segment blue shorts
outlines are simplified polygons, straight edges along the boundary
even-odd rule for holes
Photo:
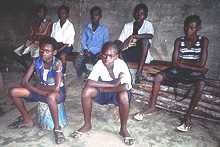
[[[65,48],[61,51],[57,53],[56,57],[59,58],[60,58],[60,54],[63,53],[67,55],[68,55],[72,52],[73,48],[72,44],[70,47],[67,47]],[[65,45],[62,43],[58,43],[59,48],[60,48]]]
[[[94,98],[92,98],[92,100],[97,102],[102,105],[107,104],[114,104],[115,106],[119,106],[119,104],[117,100],[117,96],[118,92],[102,92],[98,89],[97,88],[98,93],[96,97]],[[128,92],[128,96],[129,102],[131,98],[131,94],[130,91],[126,91]],[[101,81],[104,82],[114,83],[117,79],[110,81]]]
[[[40,102],[38,101],[42,102],[47,103],[46,100],[46,96],[37,94],[37,93],[31,91],[30,96],[29,94],[28,98],[23,98],[26,100],[32,102]],[[57,104],[58,104],[64,101],[66,96],[66,91],[64,86],[62,87],[60,87],[60,91],[59,92],[60,96],[58,100],[57,99]]]

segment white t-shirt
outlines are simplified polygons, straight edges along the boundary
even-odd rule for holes
[[[130,22],[125,24],[123,29],[118,39],[119,40],[123,42],[130,36],[133,34],[133,27],[134,21]],[[152,23],[150,21],[144,20],[144,21],[141,27],[138,31],[138,34],[150,34],[154,35],[154,31]],[[150,64],[149,63],[153,60],[153,58],[151,54],[149,49],[148,52],[145,62],[146,63]],[[152,44],[153,39],[149,39],[149,42]]]
[[[122,72],[124,73],[124,77],[121,80],[121,84],[127,83],[129,86],[129,91],[132,87],[131,82],[131,76],[128,68],[126,64],[123,60],[120,59],[116,59],[114,62],[114,66],[113,71],[115,78],[118,78],[119,73]],[[88,79],[96,81],[98,81],[98,80],[100,76],[103,81],[111,81],[113,80],[109,74],[109,73],[107,69],[103,63],[102,60],[99,60],[94,66],[92,71],[89,76]]]
[[[55,38],[57,42],[61,42],[65,44],[68,44],[69,48],[72,44],[73,46],[74,40],[75,32],[73,24],[67,19],[66,18],[66,22],[63,24],[62,29],[60,25],[60,20],[59,20],[53,24],[52,30],[51,37]]]

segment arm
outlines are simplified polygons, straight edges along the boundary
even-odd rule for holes
[[[125,83],[124,84],[116,86],[117,87],[110,87],[100,88],[98,89],[102,92],[114,92],[127,91],[129,86],[127,85],[129,84]]]
[[[59,52],[63,50],[64,48],[68,47],[68,44],[64,44],[62,47],[57,50],[57,52]]]
[[[22,79],[21,83],[22,87],[23,87],[29,90],[30,91],[36,92],[37,93],[41,95],[45,95],[46,97],[46,95],[48,92],[49,91],[42,90],[37,88],[33,86],[28,82],[31,76],[34,71],[35,66],[33,61],[29,69]]]
[[[49,92],[53,91],[57,91],[57,93],[60,89],[60,85],[62,77],[62,62],[61,62],[57,65],[56,69],[57,73],[56,71],[55,84],[56,85],[49,85],[51,86],[47,85],[42,85],[40,84],[36,85],[37,88],[41,90],[51,91]]]
[[[121,81],[121,78],[117,78],[119,79],[114,83],[109,83],[96,81],[89,79],[87,82],[87,86],[89,86],[97,88],[108,88],[115,87],[119,85]]]
[[[130,43],[134,38],[137,39],[152,39],[153,37],[153,35],[151,34],[138,34],[136,35],[130,35],[124,42],[124,48],[128,48],[128,47]]]
[[[40,41],[41,39],[45,37],[49,37],[51,35],[52,29],[52,23],[50,23],[47,28],[46,32],[40,33],[36,33],[36,35],[32,36],[32,39],[36,41]]]
[[[191,69],[193,70],[197,70],[201,72],[206,73],[207,71],[208,70],[204,67],[205,65],[205,63],[207,58],[207,54],[208,40],[207,38],[202,39],[202,46],[201,59],[199,61],[195,61],[183,60],[178,59],[179,50],[180,42],[180,38],[176,39],[176,40],[174,44],[174,50],[173,54],[172,59],[173,66],[181,68]]]

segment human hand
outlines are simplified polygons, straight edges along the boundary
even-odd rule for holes
[[[104,88],[102,87],[97,88],[102,92],[104,92]]]
[[[208,71],[208,69],[206,68],[202,68],[201,71],[203,74],[207,73]]]
[[[90,57],[90,55],[87,49],[85,49],[84,52],[85,56]]]
[[[118,77],[121,78],[125,77],[124,76],[124,72],[120,72]]]
[[[124,42],[124,50],[128,48],[130,43],[133,39],[133,36],[132,35],[128,37]]]

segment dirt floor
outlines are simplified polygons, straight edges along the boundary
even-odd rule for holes
[[[220,147],[220,124],[203,119],[196,118],[192,118],[192,122],[194,123],[194,128],[187,132],[178,132],[175,128],[180,125],[183,115],[177,113],[169,112],[165,110],[159,109],[153,114],[145,116],[144,121],[137,121],[133,119],[134,114],[144,108],[145,104],[136,102],[132,98],[130,106],[130,112],[127,126],[130,133],[135,139],[135,143],[131,146],[138,147],[194,147]],[[63,128],[66,138],[66,142],[58,146],[63,147],[122,147],[126,146],[123,141],[122,137],[118,134],[120,126],[120,121],[114,116],[117,116],[118,108],[116,107],[106,105],[104,106],[93,102],[92,118],[93,130],[85,134],[79,139],[75,139],[71,137],[72,132],[80,128],[83,123],[83,116],[80,95],[81,91],[85,84],[82,78],[78,78],[74,73],[71,77],[67,76],[66,84],[67,94],[66,100],[64,104],[66,110],[68,121],[68,127]],[[15,108],[8,95],[0,99],[0,146],[17,147],[46,147],[57,146],[54,141],[53,132],[42,129],[38,127],[35,127],[31,129],[8,129],[8,125],[15,121],[20,115]],[[22,73],[21,68],[17,68],[14,66],[10,66],[8,72],[3,72],[6,92],[11,87],[16,86],[20,86],[20,81],[24,73]],[[35,121],[36,119],[36,111],[37,103],[26,103],[30,114]],[[106,111],[110,106],[113,111]]]

